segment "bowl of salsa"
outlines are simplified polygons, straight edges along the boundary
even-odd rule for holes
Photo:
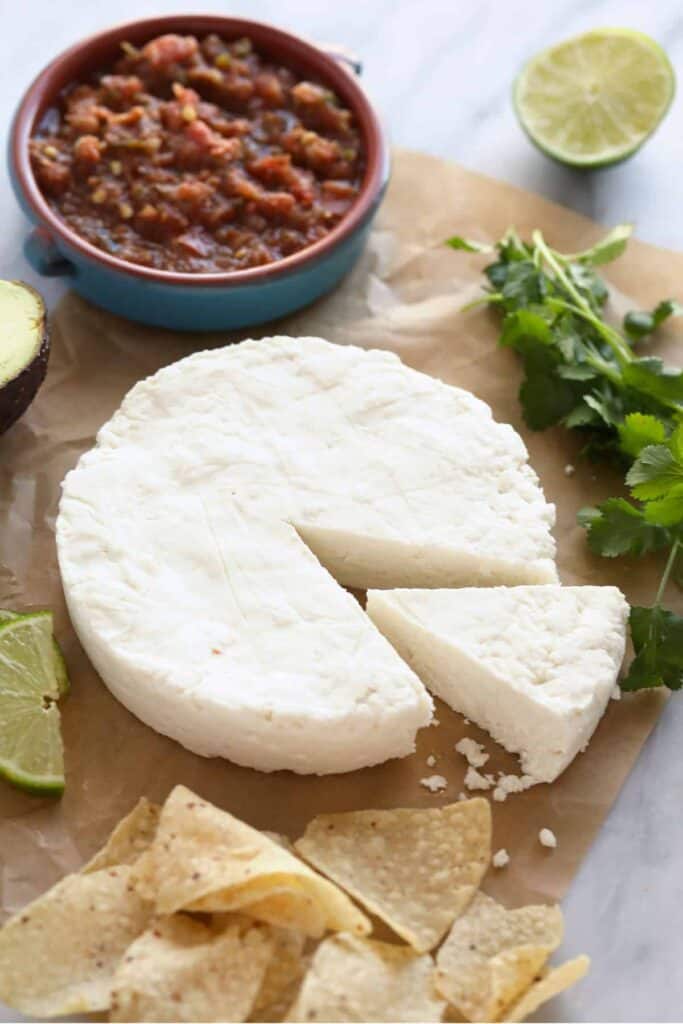
[[[149,19],[120,26],[81,42],[56,58],[32,83],[19,105],[10,136],[10,168],[16,195],[35,228],[27,241],[26,254],[40,273],[69,275],[71,287],[96,304],[141,322],[185,330],[242,327],[283,316],[325,294],[348,272],[360,254],[388,180],[388,150],[376,114],[352,73],[339,60],[300,38],[269,25],[229,17],[189,15]]]

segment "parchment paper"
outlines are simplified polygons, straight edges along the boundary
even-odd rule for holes
[[[218,760],[201,759],[143,725],[114,700],[90,666],[70,626],[63,602],[53,536],[60,482],[135,381],[197,349],[223,344],[238,336],[180,335],[141,327],[98,311],[69,294],[53,316],[53,350],[47,380],[29,413],[0,440],[0,607],[52,607],[71,675],[72,690],[62,709],[68,785],[61,803],[31,798],[0,783],[0,909],[11,913],[91,855],[117,821],[142,794],[161,801],[174,784],[183,783],[255,825],[297,836],[315,813],[356,808],[435,805],[457,799],[466,766],[452,746],[464,733],[484,741],[493,754],[488,768],[519,771],[516,761],[442,705],[437,712],[440,725],[421,731],[416,756],[345,776],[300,777],[287,773],[265,775]],[[521,430],[548,498],[558,504],[559,569],[564,583],[615,583],[632,602],[650,603],[659,573],[657,563],[610,561],[591,556],[574,518],[578,508],[618,492],[619,478],[580,459],[576,440],[560,429],[534,435],[523,428],[516,396],[519,368],[514,354],[496,349],[497,320],[487,312],[458,313],[461,306],[480,290],[482,259],[444,249],[442,239],[455,232],[495,241],[511,222],[524,234],[539,225],[555,246],[575,252],[599,235],[597,225],[543,199],[416,152],[396,152],[392,182],[370,244],[361,264],[334,294],[303,313],[257,333],[319,334],[333,341],[394,349],[407,364],[472,390],[492,405],[496,416]],[[663,706],[662,694],[650,694],[613,701],[590,746],[556,782],[494,804],[494,849],[505,845],[512,859],[508,869],[491,873],[486,886],[510,904],[562,897]],[[683,292],[683,256],[633,242],[626,255],[608,275],[641,308]],[[680,363],[680,338],[674,324],[656,347]],[[445,792],[432,796],[418,781],[436,772],[450,780]],[[560,841],[556,852],[545,851],[536,840],[540,827],[551,827]],[[425,765],[430,753],[438,758],[435,769]],[[576,464],[576,475],[565,476],[565,465]]]

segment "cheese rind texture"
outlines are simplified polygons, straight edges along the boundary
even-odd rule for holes
[[[555,579],[552,506],[546,504],[522,442],[511,427],[495,423],[487,406],[468,393],[406,368],[394,354],[333,345],[319,339],[280,337],[194,354],[135,386],[64,483],[57,528],[60,567],[72,621],[91,660],[113,693],[140,719],[199,754],[224,757],[258,769],[321,773],[352,770],[412,752],[417,730],[429,722],[433,705],[422,684],[338,583],[359,587],[442,586]]]
[[[373,621],[433,693],[484,729],[511,752],[519,754],[523,772],[537,782],[552,782],[588,743],[609,701],[624,655],[629,605],[616,587],[540,585],[483,589],[370,591],[366,608]]]

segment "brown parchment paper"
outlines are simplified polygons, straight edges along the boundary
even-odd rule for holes
[[[53,347],[47,380],[29,413],[0,440],[0,607],[52,607],[72,678],[72,690],[62,709],[68,787],[60,803],[32,798],[0,783],[0,911],[12,912],[90,856],[116,822],[142,794],[161,801],[174,784],[183,783],[256,826],[297,836],[315,813],[356,808],[435,805],[454,800],[463,787],[464,763],[452,746],[465,733],[485,742],[493,757],[486,769],[519,771],[515,761],[444,705],[438,708],[439,725],[421,731],[415,756],[344,776],[300,777],[285,772],[268,775],[192,754],[143,725],[109,694],[80,648],[65,610],[52,537],[61,481],[136,380],[197,349],[237,341],[237,335],[182,335],[140,327],[97,310],[68,294],[53,316]],[[618,492],[618,479],[604,469],[580,461],[576,440],[560,429],[534,435],[523,427],[516,395],[519,370],[515,355],[496,348],[497,323],[487,311],[458,312],[480,289],[482,259],[444,249],[442,240],[453,232],[494,240],[513,222],[523,234],[539,225],[554,245],[572,252],[590,243],[600,233],[596,224],[540,198],[422,154],[397,151],[391,186],[362,263],[333,295],[302,313],[256,333],[320,334],[332,341],[393,349],[411,366],[472,390],[492,405],[496,418],[512,423],[524,436],[548,498],[558,504],[559,567],[564,583],[615,583],[635,602],[651,602],[659,570],[655,563],[604,560],[591,556],[575,520],[577,508]],[[660,694],[648,694],[613,701],[590,746],[556,782],[494,804],[494,849],[505,845],[512,857],[508,869],[490,873],[487,886],[510,904],[562,897],[664,704]],[[626,256],[609,273],[619,302],[648,307],[661,297],[682,295],[683,256],[633,242]],[[681,336],[673,326],[657,347],[679,363]],[[418,781],[435,772],[448,778],[447,791],[433,796]],[[551,854],[536,839],[541,826],[554,830],[560,846]],[[438,758],[434,769],[425,764],[430,753]],[[576,464],[575,475],[566,476],[565,465]]]

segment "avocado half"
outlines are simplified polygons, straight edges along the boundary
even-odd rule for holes
[[[39,293],[25,283],[0,280],[0,435],[6,431],[26,410],[35,396],[46,374],[50,344],[44,302]]]

